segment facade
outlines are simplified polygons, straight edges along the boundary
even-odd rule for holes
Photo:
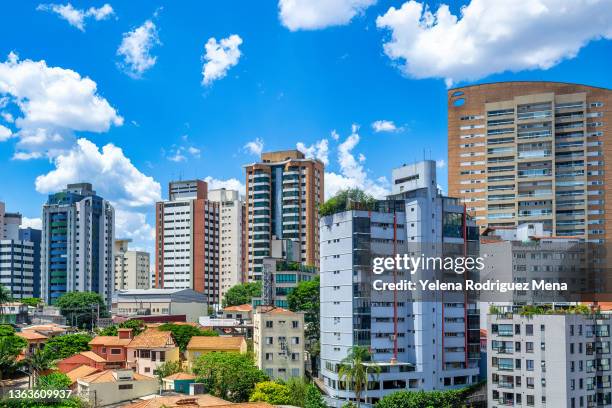
[[[114,244],[114,209],[108,201],[97,195],[89,183],[70,184],[63,191],[50,195],[47,202],[43,207],[43,228],[41,248],[41,296],[48,305],[54,303],[62,294],[73,291],[89,291],[99,293],[105,301],[110,305],[113,290],[114,266],[113,248]]]
[[[612,381],[610,362],[612,357],[610,349],[610,322],[609,315],[557,314],[539,314],[522,316],[518,313],[507,312],[488,316],[487,370],[488,374],[488,406],[492,408],[507,406],[545,406],[574,408],[612,405],[611,385]]]
[[[135,289],[133,290],[122,290],[115,293],[112,306],[113,313],[128,317],[147,316],[185,315],[187,322],[197,322],[199,317],[207,314],[207,299],[205,295],[190,289]]]
[[[148,289],[150,286],[149,280],[150,272],[150,257],[148,252],[142,251],[131,251],[127,248],[131,240],[127,239],[115,240],[114,286],[114,290],[139,289]]]
[[[77,394],[93,405],[91,406],[107,406],[137,399],[142,397],[156,394],[159,390],[159,384],[158,379],[153,376],[145,376],[128,369],[122,370],[106,370],[92,374],[82,378],[77,379]]]
[[[301,246],[301,260],[304,264],[319,267],[319,228],[318,205],[324,201],[324,166],[321,161],[314,159],[306,159],[303,153],[296,150],[275,152],[262,153],[260,162],[245,166],[246,174],[246,242],[245,269],[250,280],[261,280],[262,276],[263,259],[271,255],[271,244],[273,237],[297,241]]]
[[[156,369],[166,361],[179,361],[179,349],[173,340],[171,332],[166,332],[153,329],[148,329],[134,338],[127,347],[127,367],[133,369],[136,373],[149,376],[153,376]]]
[[[247,344],[245,338],[241,336],[193,336],[190,340],[186,348],[185,357],[189,366],[192,366],[198,357],[207,353],[214,352],[233,352],[243,354],[247,353]]]
[[[210,201],[218,203],[219,207],[219,224],[218,228],[219,234],[219,299],[223,299],[226,292],[232,287],[243,282],[243,246],[244,228],[243,224],[244,210],[244,203],[240,196],[239,192],[235,190],[217,189],[209,191],[208,196]]]
[[[0,324],[25,324],[29,322],[28,306],[18,302],[8,302],[0,305]]]
[[[612,211],[612,200],[608,199],[605,186],[612,178],[612,164],[604,159],[612,150],[603,142],[610,131],[608,120],[612,113],[611,90],[575,84],[548,82],[504,82],[455,88],[448,91],[449,194],[462,198],[482,229],[488,226],[516,226],[519,222],[541,222],[552,236],[580,236],[594,242],[601,242],[612,234],[612,229],[606,227],[604,213]]]
[[[220,290],[219,281],[219,203],[208,200],[208,187],[206,182],[201,180],[169,182],[168,200],[156,203],[156,270],[154,288],[181,289],[189,288],[205,294],[211,303],[219,303]]]
[[[253,345],[255,357],[255,362],[258,368],[264,371],[270,378],[286,380],[293,377],[302,378],[304,374],[305,359],[304,336],[304,316],[302,312],[293,312],[286,309],[269,306],[258,306],[255,311],[253,319]]]
[[[41,296],[41,248],[42,232],[41,230],[28,227],[28,228],[19,228],[19,240],[22,241],[23,246],[25,242],[29,242],[33,244],[33,262],[32,266],[33,274],[33,297],[40,298]]]
[[[478,253],[478,231],[475,223],[465,216],[464,207],[455,199],[440,195],[435,177],[435,161],[412,164],[393,170],[393,195],[366,210],[353,209],[321,218],[321,374],[331,405],[340,406],[348,399],[355,401],[354,392],[346,390],[338,374],[339,365],[352,346],[365,346],[372,352],[372,364],[380,367],[382,373],[377,377],[370,377],[367,396],[362,394],[362,402],[373,404],[386,395],[401,390],[438,390],[464,387],[478,381],[479,341],[479,312],[475,303],[463,293],[436,291],[423,298],[407,290],[374,290],[374,278],[390,284],[398,280],[433,279],[425,274],[442,272],[427,270],[420,271],[411,278],[404,270],[374,276],[372,254],[378,257],[407,254],[445,257]]]
[[[28,343],[24,353],[25,357],[29,356],[33,354],[38,350],[42,350],[44,347],[48,339],[48,337],[33,331],[22,331],[14,334],[24,339]]]
[[[94,368],[98,370],[104,370],[108,368],[108,362],[106,359],[92,351],[84,351],[61,360],[56,363],[57,368],[60,372],[65,373],[69,372],[83,365],[86,365]]]
[[[125,368],[127,361],[127,347],[132,339],[132,329],[126,328],[118,328],[118,336],[96,336],[88,343],[92,351],[102,357],[107,361],[106,368]]]

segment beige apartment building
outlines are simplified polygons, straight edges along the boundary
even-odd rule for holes
[[[134,289],[148,289],[150,286],[150,257],[148,252],[140,251],[133,251],[128,249],[130,239],[120,239],[115,241],[115,266],[114,283],[115,291],[119,290]]]
[[[260,162],[245,166],[246,174],[246,240],[245,269],[250,280],[260,280],[262,276],[262,267],[263,259],[270,256],[272,238],[289,239],[301,243],[301,262],[311,266],[319,267],[319,228],[318,205],[324,201],[324,165],[319,159],[307,159],[303,153],[297,150],[287,150],[274,152],[262,153]]]
[[[287,380],[292,377],[303,377],[304,373],[305,352],[304,345],[304,316],[302,312],[297,313],[281,308],[270,306],[258,306],[253,316],[253,344],[256,364],[258,368],[266,372],[270,378]]]
[[[542,222],[546,232],[556,236],[576,236],[599,242],[612,237],[612,228],[605,228],[612,215],[612,199],[607,199],[606,185],[612,182],[612,161],[605,161],[612,152],[612,144],[606,144],[605,139],[610,133],[611,89],[576,84],[552,82],[502,82],[454,88],[448,91],[449,195],[462,198],[469,213],[475,217],[482,231],[487,227],[512,227],[524,222]]]

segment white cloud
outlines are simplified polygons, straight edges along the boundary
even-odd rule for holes
[[[371,126],[376,133],[383,132],[397,132],[403,130],[401,127],[397,127],[393,121],[385,120],[378,120],[374,122],[373,122]]]
[[[602,38],[612,39],[612,2],[604,0],[525,0],[521,2],[490,0],[473,0],[466,6],[462,7],[460,16],[452,15],[447,4],[442,4],[434,14],[422,3],[413,0],[405,2],[399,9],[392,7],[383,15],[377,18],[377,27],[391,30],[391,37],[384,45],[384,51],[390,59],[403,62],[401,68],[405,74],[415,78],[444,78],[448,86],[457,81],[475,80],[495,73],[536,69],[547,69],[566,59],[574,58],[581,48],[590,41]]]
[[[123,57],[123,61],[119,65],[127,74],[134,78],[140,78],[144,72],[155,65],[157,58],[156,56],[151,55],[152,48],[161,44],[158,35],[157,26],[150,20],[146,20],[142,25],[131,31],[124,33],[122,41],[117,51],[117,55]]]
[[[330,135],[333,140],[338,141],[339,139],[339,135],[335,129],[331,131]]]
[[[438,168],[442,168],[446,167],[446,161],[444,159],[440,159],[436,161],[436,167]]]
[[[257,156],[261,155],[262,151],[263,151],[264,143],[262,139],[258,138],[256,138],[256,139],[245,144],[243,148],[249,153]]]
[[[203,77],[202,84],[207,86],[211,85],[214,81],[222,78],[226,76],[229,69],[238,64],[241,54],[239,47],[243,42],[242,38],[238,35],[234,34],[222,39],[218,42],[214,37],[209,38],[205,46],[205,53],[202,58],[204,62],[202,70]]]
[[[22,220],[21,227],[24,228],[42,229],[42,222],[41,218],[34,218],[22,217]]]
[[[0,125],[0,142],[6,141],[7,140],[13,136],[13,135],[12,131],[8,128],[2,125]]]
[[[376,3],[376,0],[279,0],[278,6],[281,23],[291,31],[302,30],[312,30],[325,28],[331,26],[343,25],[347,24],[357,15],[362,13],[370,6]]]
[[[14,122],[14,118],[12,114],[8,112],[2,112],[0,115],[5,121],[9,123],[13,123]]]
[[[81,138],[71,150],[53,159],[53,164],[55,168],[46,174],[38,176],[35,181],[35,189],[41,193],[50,193],[59,191],[65,188],[67,184],[77,182],[90,182],[98,194],[111,202],[115,209],[116,225],[116,236],[132,238],[139,247],[153,248],[154,228],[146,222],[146,214],[153,206],[155,202],[161,200],[161,185],[151,177],[144,174],[134,166],[130,159],[124,155],[122,149],[112,144],[107,144],[100,149],[89,140]]]
[[[40,4],[36,9],[40,11],[49,11],[57,14],[71,25],[82,31],[85,31],[85,20],[90,17],[98,21],[106,19],[113,15],[114,11],[110,4],[105,4],[99,8],[91,7],[87,10],[74,8],[70,2],[64,5],[58,4]]]
[[[36,190],[41,193],[55,192],[65,188],[66,184],[75,182],[84,181],[92,183],[96,191],[102,196],[125,208],[148,206],[161,199],[161,185],[152,178],[141,173],[124,154],[122,149],[112,144],[104,145],[100,151],[96,145],[87,139],[82,138],[77,141],[77,145],[68,152],[53,159],[54,169],[48,173],[37,177],[35,182]]]
[[[188,153],[192,155],[192,156],[196,158],[200,158],[201,156],[201,150],[198,148],[191,146],[187,148]]]
[[[0,95],[18,107],[22,116],[15,118],[16,134],[19,139],[15,158],[54,156],[73,145],[75,131],[106,132],[112,126],[122,126],[123,119],[105,98],[101,97],[97,92],[97,84],[89,78],[81,76],[73,70],[47,66],[46,61],[19,60],[16,54],[11,53],[6,61],[0,63]]]
[[[242,182],[235,178],[224,180],[217,179],[209,176],[204,179],[208,184],[208,189],[210,190],[215,189],[219,189],[224,188],[228,190],[237,190],[241,195],[245,195],[246,187]]]
[[[359,188],[372,195],[377,198],[382,198],[389,193],[389,183],[385,177],[380,177],[374,180],[369,177],[364,167],[365,157],[361,153],[356,160],[353,151],[360,141],[360,137],[358,133],[359,125],[352,125],[352,132],[338,147],[338,153],[337,160],[339,167],[339,173],[333,172],[325,172],[325,192],[326,198],[333,196],[340,190],[348,188]]]
[[[302,152],[308,158],[315,158],[321,160],[326,166],[329,162],[328,156],[329,150],[329,143],[327,139],[323,139],[307,147],[303,142],[298,142],[296,146],[298,150]]]

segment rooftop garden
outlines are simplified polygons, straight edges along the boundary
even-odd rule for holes
[[[364,210],[370,210],[374,209],[377,200],[372,196],[357,188],[346,188],[348,189],[341,190],[334,196],[330,198],[319,206],[319,215],[323,217],[346,211],[355,209]]]

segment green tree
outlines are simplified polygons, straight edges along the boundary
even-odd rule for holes
[[[249,282],[247,283],[239,284],[234,286],[227,291],[224,297],[222,302],[222,306],[225,307],[241,305],[246,304],[250,304],[253,297],[260,297],[262,294],[262,282]]]
[[[69,377],[65,374],[60,372],[55,372],[50,374],[41,376],[38,379],[36,384],[38,389],[67,389],[71,386],[71,381]]]
[[[341,362],[338,373],[339,379],[345,381],[346,387],[354,391],[357,402],[357,406],[360,407],[361,395],[364,390],[367,386],[370,374],[377,376],[381,371],[379,366],[375,365],[370,366],[365,363],[371,360],[371,355],[368,349],[362,346],[354,346],[349,349],[347,356],[341,360]]]
[[[305,326],[306,348],[311,357],[311,367],[316,368],[316,358],[319,354],[320,324],[320,282],[318,276],[312,280],[300,282],[287,296],[288,306],[290,310],[295,312],[300,311],[305,312],[304,316],[305,320]]]
[[[0,325],[0,380],[2,380],[3,376],[13,371],[17,366],[16,358],[27,346],[26,340],[16,335],[13,327],[9,325]]]
[[[37,307],[42,304],[42,299],[40,298],[33,297],[31,298],[24,298],[19,300],[19,302],[28,306],[33,307]]]
[[[374,209],[376,199],[372,196],[357,188],[349,188],[340,191],[334,196],[330,198],[319,206],[319,213],[322,217],[356,208],[360,209],[369,210]]]
[[[136,336],[140,334],[145,330],[146,326],[144,321],[136,319],[133,319],[122,322],[117,325],[112,325],[99,330],[98,334],[102,336],[118,336],[118,328],[131,328],[133,336]]]
[[[204,383],[206,390],[211,394],[220,398],[234,402],[247,402],[254,389],[255,384],[267,380],[267,375],[256,367],[251,356],[247,355],[230,352],[211,352],[197,358],[192,367],[192,372],[198,377],[196,381]]]
[[[4,310],[3,306],[13,300],[10,291],[4,286],[0,285],[0,323],[4,320],[3,315]]]
[[[59,297],[54,304],[60,309],[60,313],[66,318],[69,324],[81,328],[92,329],[92,321],[95,326],[99,311],[99,317],[108,317],[106,305],[102,297],[98,293],[90,292],[68,292]]]
[[[325,404],[322,396],[318,389],[313,384],[309,384],[306,389],[306,393],[305,394],[303,408],[327,408],[326,404]]]
[[[157,367],[153,372],[154,375],[156,375],[159,381],[160,385],[164,384],[162,379],[173,374],[181,372],[182,369],[180,361],[167,361]]]
[[[170,331],[174,340],[177,344],[182,352],[185,352],[187,346],[189,342],[193,336],[218,336],[218,333],[212,330],[205,330],[189,325],[182,325],[167,323],[158,327],[158,330],[163,331]]]
[[[304,405],[305,397],[308,385],[303,378],[291,377],[285,383],[289,391],[292,398],[292,401],[290,405],[301,407],[305,406]]]
[[[89,343],[93,338],[87,334],[79,333],[68,334],[51,338],[45,345],[44,350],[43,348],[44,353],[48,353],[53,356],[58,360],[66,358],[81,352],[90,350]]]
[[[436,391],[427,392],[423,391],[414,392],[408,391],[401,391],[392,393],[382,398],[375,406],[377,408],[427,408],[431,407],[442,408],[454,408],[462,406],[466,395],[466,389],[460,390]]]
[[[273,405],[290,405],[293,401],[290,391],[286,385],[271,381],[264,381],[255,385],[255,388],[249,399],[250,402],[266,402]]]
[[[40,373],[54,368],[55,364],[55,360],[52,354],[44,352],[42,349],[37,349],[32,353],[26,357],[25,361],[25,365],[29,368],[32,375],[32,379],[35,384]]]

